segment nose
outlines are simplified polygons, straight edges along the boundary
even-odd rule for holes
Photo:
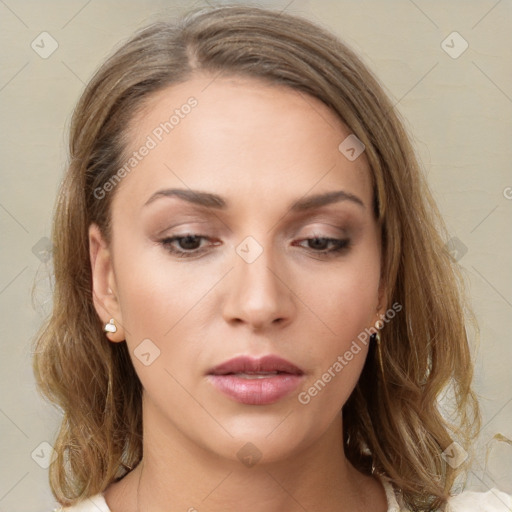
[[[271,250],[264,247],[262,253],[252,262],[248,262],[238,254],[234,254],[235,262],[234,269],[229,275],[226,283],[227,289],[222,313],[225,321],[231,324],[245,324],[254,331],[261,330],[275,326],[283,327],[291,322],[296,310],[294,295],[285,271],[285,264],[281,261],[279,265]]]

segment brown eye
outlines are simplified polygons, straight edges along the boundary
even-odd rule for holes
[[[329,245],[329,239],[325,238],[313,238],[307,240],[310,249],[311,248],[317,250],[322,250],[322,251],[326,250]]]
[[[180,237],[176,237],[176,240],[181,249],[186,250],[193,250],[197,249],[200,245],[200,239],[202,238],[194,235],[188,235],[190,236]]]
[[[345,250],[350,246],[350,239],[340,239],[325,237],[314,237],[300,240],[301,244],[304,242],[308,244],[306,248],[317,254],[321,255],[330,256],[336,254]]]
[[[179,257],[186,257],[195,256],[203,253],[206,249],[201,246],[201,241],[210,239],[206,236],[194,234],[187,234],[178,236],[168,237],[164,239],[160,242],[165,248],[169,252]]]

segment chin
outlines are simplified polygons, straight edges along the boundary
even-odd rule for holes
[[[238,416],[231,421],[225,420],[219,421],[229,433],[219,427],[214,434],[211,430],[205,434],[209,437],[203,439],[203,444],[212,452],[223,458],[251,467],[257,464],[262,465],[283,461],[300,452],[320,438],[322,434],[317,423],[311,431],[301,417],[297,425],[298,414],[292,413],[287,417],[289,410],[284,414],[274,415],[268,415],[259,418],[254,415],[242,418]]]

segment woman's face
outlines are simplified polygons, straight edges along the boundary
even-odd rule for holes
[[[377,321],[385,306],[379,303],[380,238],[373,212],[371,179],[364,151],[357,159],[345,157],[338,146],[351,133],[323,103],[300,92],[252,79],[198,77],[154,94],[143,114],[138,114],[130,125],[127,164],[119,184],[112,183],[112,244],[107,248],[94,224],[90,229],[95,305],[103,322],[114,316],[119,332],[108,336],[113,341],[125,340],[144,389],[145,430],[158,437],[188,442],[233,460],[242,446],[252,442],[264,461],[277,460],[316,443],[334,426],[339,427],[340,411],[358,380],[368,348],[357,336]],[[240,355],[256,360],[269,354],[283,358],[300,370],[255,365],[268,374],[219,376],[208,375],[212,368]],[[245,367],[233,369],[238,373],[251,370]],[[277,368],[286,373],[269,376]]]

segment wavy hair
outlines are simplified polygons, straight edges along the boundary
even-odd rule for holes
[[[93,192],[107,183],[122,165],[129,140],[128,124],[155,92],[184,81],[198,73],[234,75],[257,78],[311,95],[326,104],[364,144],[373,183],[376,215],[382,229],[382,278],[387,285],[387,304],[399,303],[404,310],[382,329],[380,355],[372,345],[356,388],[343,408],[345,455],[356,468],[369,475],[372,469],[385,475],[400,489],[407,505],[414,511],[431,511],[444,504],[462,467],[452,469],[441,454],[455,440],[467,450],[478,429],[480,419],[477,401],[471,388],[472,364],[466,331],[464,283],[445,245],[447,233],[399,115],[373,74],[351,50],[334,35],[302,17],[257,7],[235,5],[195,10],[177,20],[156,22],[142,29],[119,47],[94,74],[74,109],[70,128],[69,163],[56,200],[52,230],[54,269],[53,311],[34,339],[33,368],[40,393],[63,410],[62,422],[54,444],[56,457],[49,470],[51,491],[62,505],[69,505],[98,493],[135,467],[142,458],[142,388],[124,343],[108,343],[93,304],[87,227],[96,222],[108,243],[111,239],[110,206],[114,190],[99,201]],[[439,397],[450,388],[453,405],[449,419],[442,414]]]

